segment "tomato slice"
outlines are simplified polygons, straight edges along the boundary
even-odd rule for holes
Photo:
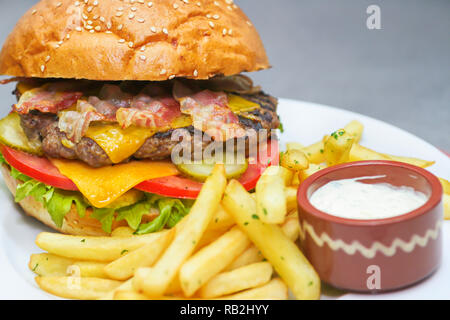
[[[1,145],[0,150],[7,162],[16,169],[26,175],[38,181],[57,188],[67,190],[78,190],[75,184],[68,178],[61,174],[55,166],[46,158],[36,156]],[[198,195],[203,184],[185,177],[179,176],[169,176],[145,181],[136,186],[135,188],[143,191],[169,197],[189,199],[195,199]],[[257,181],[264,170],[271,164],[278,164],[278,143],[275,139],[268,143],[268,148],[260,151],[257,162],[249,165],[247,171],[237,180],[248,190],[255,188]]]
[[[69,179],[60,173],[56,167],[46,158],[33,155],[4,146],[1,146],[1,152],[8,163],[13,167],[22,173],[38,181],[54,187],[66,190],[78,190],[75,184]]]
[[[189,199],[195,199],[198,195],[203,184],[181,176],[171,176],[144,181],[135,187],[135,188],[143,191],[169,197]],[[271,164],[278,164],[278,142],[275,140],[271,140],[268,144],[267,152],[260,152],[257,163],[249,165],[247,171],[237,180],[242,184],[247,191],[255,188],[257,182],[263,171]]]

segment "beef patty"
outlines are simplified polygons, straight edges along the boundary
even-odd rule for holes
[[[69,148],[63,145],[62,141],[67,139],[65,134],[58,129],[58,120],[56,116],[33,111],[28,114],[21,116],[21,125],[28,138],[31,140],[41,139],[44,153],[49,157],[55,158],[76,159],[82,160],[93,167],[99,167],[111,164],[111,160],[101,147],[96,142],[89,138],[83,137],[80,142],[75,144]],[[279,127],[279,119],[276,113],[277,105],[277,99],[262,92],[251,95],[240,95],[244,98],[259,104],[261,108],[239,115],[240,125],[247,130],[252,129],[258,131],[262,129],[267,129],[268,139],[270,136],[270,129],[275,129]],[[160,132],[147,139],[141,147],[133,154],[132,158],[143,159],[158,160],[170,158],[172,150],[180,141],[172,140],[173,129],[165,132]],[[192,126],[184,129],[193,137],[195,130]],[[197,142],[202,144],[201,148],[204,149],[210,142],[207,141]],[[195,150],[195,146],[192,146],[191,150]]]

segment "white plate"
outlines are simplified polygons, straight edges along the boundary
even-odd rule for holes
[[[436,148],[411,134],[383,122],[351,112],[312,103],[280,99],[279,111],[285,130],[281,137],[282,142],[297,141],[306,144],[318,141],[324,135],[342,127],[351,120],[356,119],[362,122],[366,126],[361,144],[382,152],[408,156],[413,156],[437,161],[430,171],[446,179],[450,179],[450,159]],[[35,238],[40,231],[49,231],[45,226],[31,218],[24,215],[20,209],[14,203],[11,195],[2,181],[0,185],[0,201],[1,205],[0,217],[0,299],[50,299],[54,297],[40,290],[35,283],[33,273],[29,271],[27,265],[30,254],[42,251],[34,243]],[[407,289],[383,295],[360,295],[348,294],[342,297],[346,299],[371,299],[375,298],[404,299],[450,299],[450,292],[447,285],[450,281],[450,222],[444,222],[444,261],[439,271],[430,278],[415,286]]]

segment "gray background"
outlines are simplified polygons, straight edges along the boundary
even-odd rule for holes
[[[442,149],[450,151],[450,0],[298,0],[236,0],[257,27],[265,44],[273,69],[252,75],[255,81],[263,86],[265,90],[276,96],[303,100],[326,104],[354,111],[383,120],[414,133]],[[18,19],[36,0],[0,0],[2,7],[0,14],[0,42],[2,43]],[[366,9],[371,3],[381,6],[381,30],[367,30],[366,25]],[[6,114],[14,100],[11,94],[12,84],[0,87],[0,96],[5,106],[0,114]]]

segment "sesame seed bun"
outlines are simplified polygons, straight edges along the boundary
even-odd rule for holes
[[[41,202],[37,201],[30,195],[18,203],[22,208],[26,214],[40,221],[54,230],[67,234],[73,235],[96,236],[108,236],[109,234],[102,230],[100,222],[96,219],[89,217],[92,213],[92,209],[88,208],[84,217],[82,219],[79,215],[74,204],[73,204],[71,209],[65,216],[61,227],[56,226],[47,210],[46,210]],[[2,164],[1,171],[6,185],[14,197],[19,181],[11,176],[9,168]],[[158,212],[153,212],[143,216],[143,222],[148,222],[155,218]],[[127,226],[127,222],[123,221],[113,221],[112,230],[122,226]]]
[[[250,72],[268,68],[269,64],[263,45],[256,30],[247,17],[231,0],[152,0],[87,0],[42,0],[27,12],[19,21],[7,39],[0,54],[0,74],[22,77],[57,78],[69,78],[99,80],[165,80],[177,77],[200,79],[206,79],[216,75],[232,75],[246,71]]]

